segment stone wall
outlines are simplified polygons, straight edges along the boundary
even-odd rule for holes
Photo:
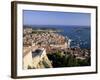
[[[24,57],[23,60],[23,67],[24,69],[28,69],[28,68],[33,66],[32,61],[32,54],[30,50]]]

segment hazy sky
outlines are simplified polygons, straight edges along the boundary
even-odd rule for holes
[[[26,25],[77,25],[81,26],[79,25],[84,26],[90,26],[91,22],[90,24],[91,16],[89,13],[82,13],[68,12],[60,12],[46,11],[38,11],[28,10],[24,10],[23,13],[23,24]]]

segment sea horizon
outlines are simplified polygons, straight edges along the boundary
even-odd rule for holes
[[[54,26],[63,27],[63,26],[70,27],[82,27],[87,28],[85,27],[90,28],[90,25],[32,25],[26,24],[24,25],[23,24],[23,28],[25,26],[30,27],[38,27],[36,28],[41,27],[48,27],[46,28],[51,27],[56,27]]]

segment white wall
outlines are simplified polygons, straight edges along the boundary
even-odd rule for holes
[[[0,0],[0,80],[14,80],[10,78],[10,75],[11,71],[10,73],[11,68],[10,70],[11,66],[11,47],[10,49],[11,45],[11,40],[10,42],[11,38],[11,11],[10,13],[11,7],[10,9],[11,3],[10,4],[11,0]],[[49,77],[39,78],[35,78],[34,80],[56,80],[54,79],[59,80],[100,80],[100,69],[99,70],[99,74],[95,75],[97,74],[85,75],[81,75],[65,76],[57,77],[53,77],[47,78]],[[37,1],[44,2],[59,3],[71,4],[92,5],[98,5],[99,7],[99,11],[100,9],[100,0],[23,0],[26,1],[35,1],[39,2]],[[98,45],[99,44],[100,44],[100,37],[99,38],[98,42],[99,41]],[[31,78],[27,79],[26,80],[32,80]],[[99,23],[100,21],[100,16],[98,16],[99,18]],[[100,27],[98,27],[98,29],[99,31],[100,30]],[[98,53],[99,56],[99,59],[100,57],[100,53],[99,55]],[[100,62],[100,58],[99,61],[98,59],[99,62],[98,63],[100,63]],[[100,33],[100,32],[98,31],[99,35]],[[100,50],[99,49],[99,53],[98,51],[99,54]],[[100,68],[100,65],[100,64],[97,65],[99,65]],[[22,79],[23,80],[25,80],[26,79]],[[100,15],[100,10],[99,13]],[[98,46],[100,47],[100,45]]]

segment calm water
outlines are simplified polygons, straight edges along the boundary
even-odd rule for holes
[[[51,25],[53,26],[47,25],[45,26],[35,26],[36,29],[36,27],[39,28],[48,28],[46,29],[50,28],[48,29],[52,28],[61,30],[63,31],[58,33],[60,34],[66,37],[66,36],[72,40],[71,43],[71,47],[74,47],[78,45],[82,48],[89,48],[90,50],[91,44],[90,46],[91,42],[91,38],[90,35],[91,37],[90,31],[90,27],[86,26],[85,27],[83,26],[77,26],[79,27],[75,26],[57,26],[53,25],[55,26]],[[34,29],[34,26],[33,27]]]
[[[90,32],[90,28],[88,27],[66,27],[62,26],[64,27],[60,27],[57,29],[61,29],[64,31],[59,33],[61,34],[66,37],[66,36],[72,40],[71,43],[71,47],[75,47],[75,46],[79,45],[79,47],[84,48],[89,48],[90,50],[91,45],[89,44],[91,44],[90,40],[91,42],[91,38],[90,35],[91,37]]]

